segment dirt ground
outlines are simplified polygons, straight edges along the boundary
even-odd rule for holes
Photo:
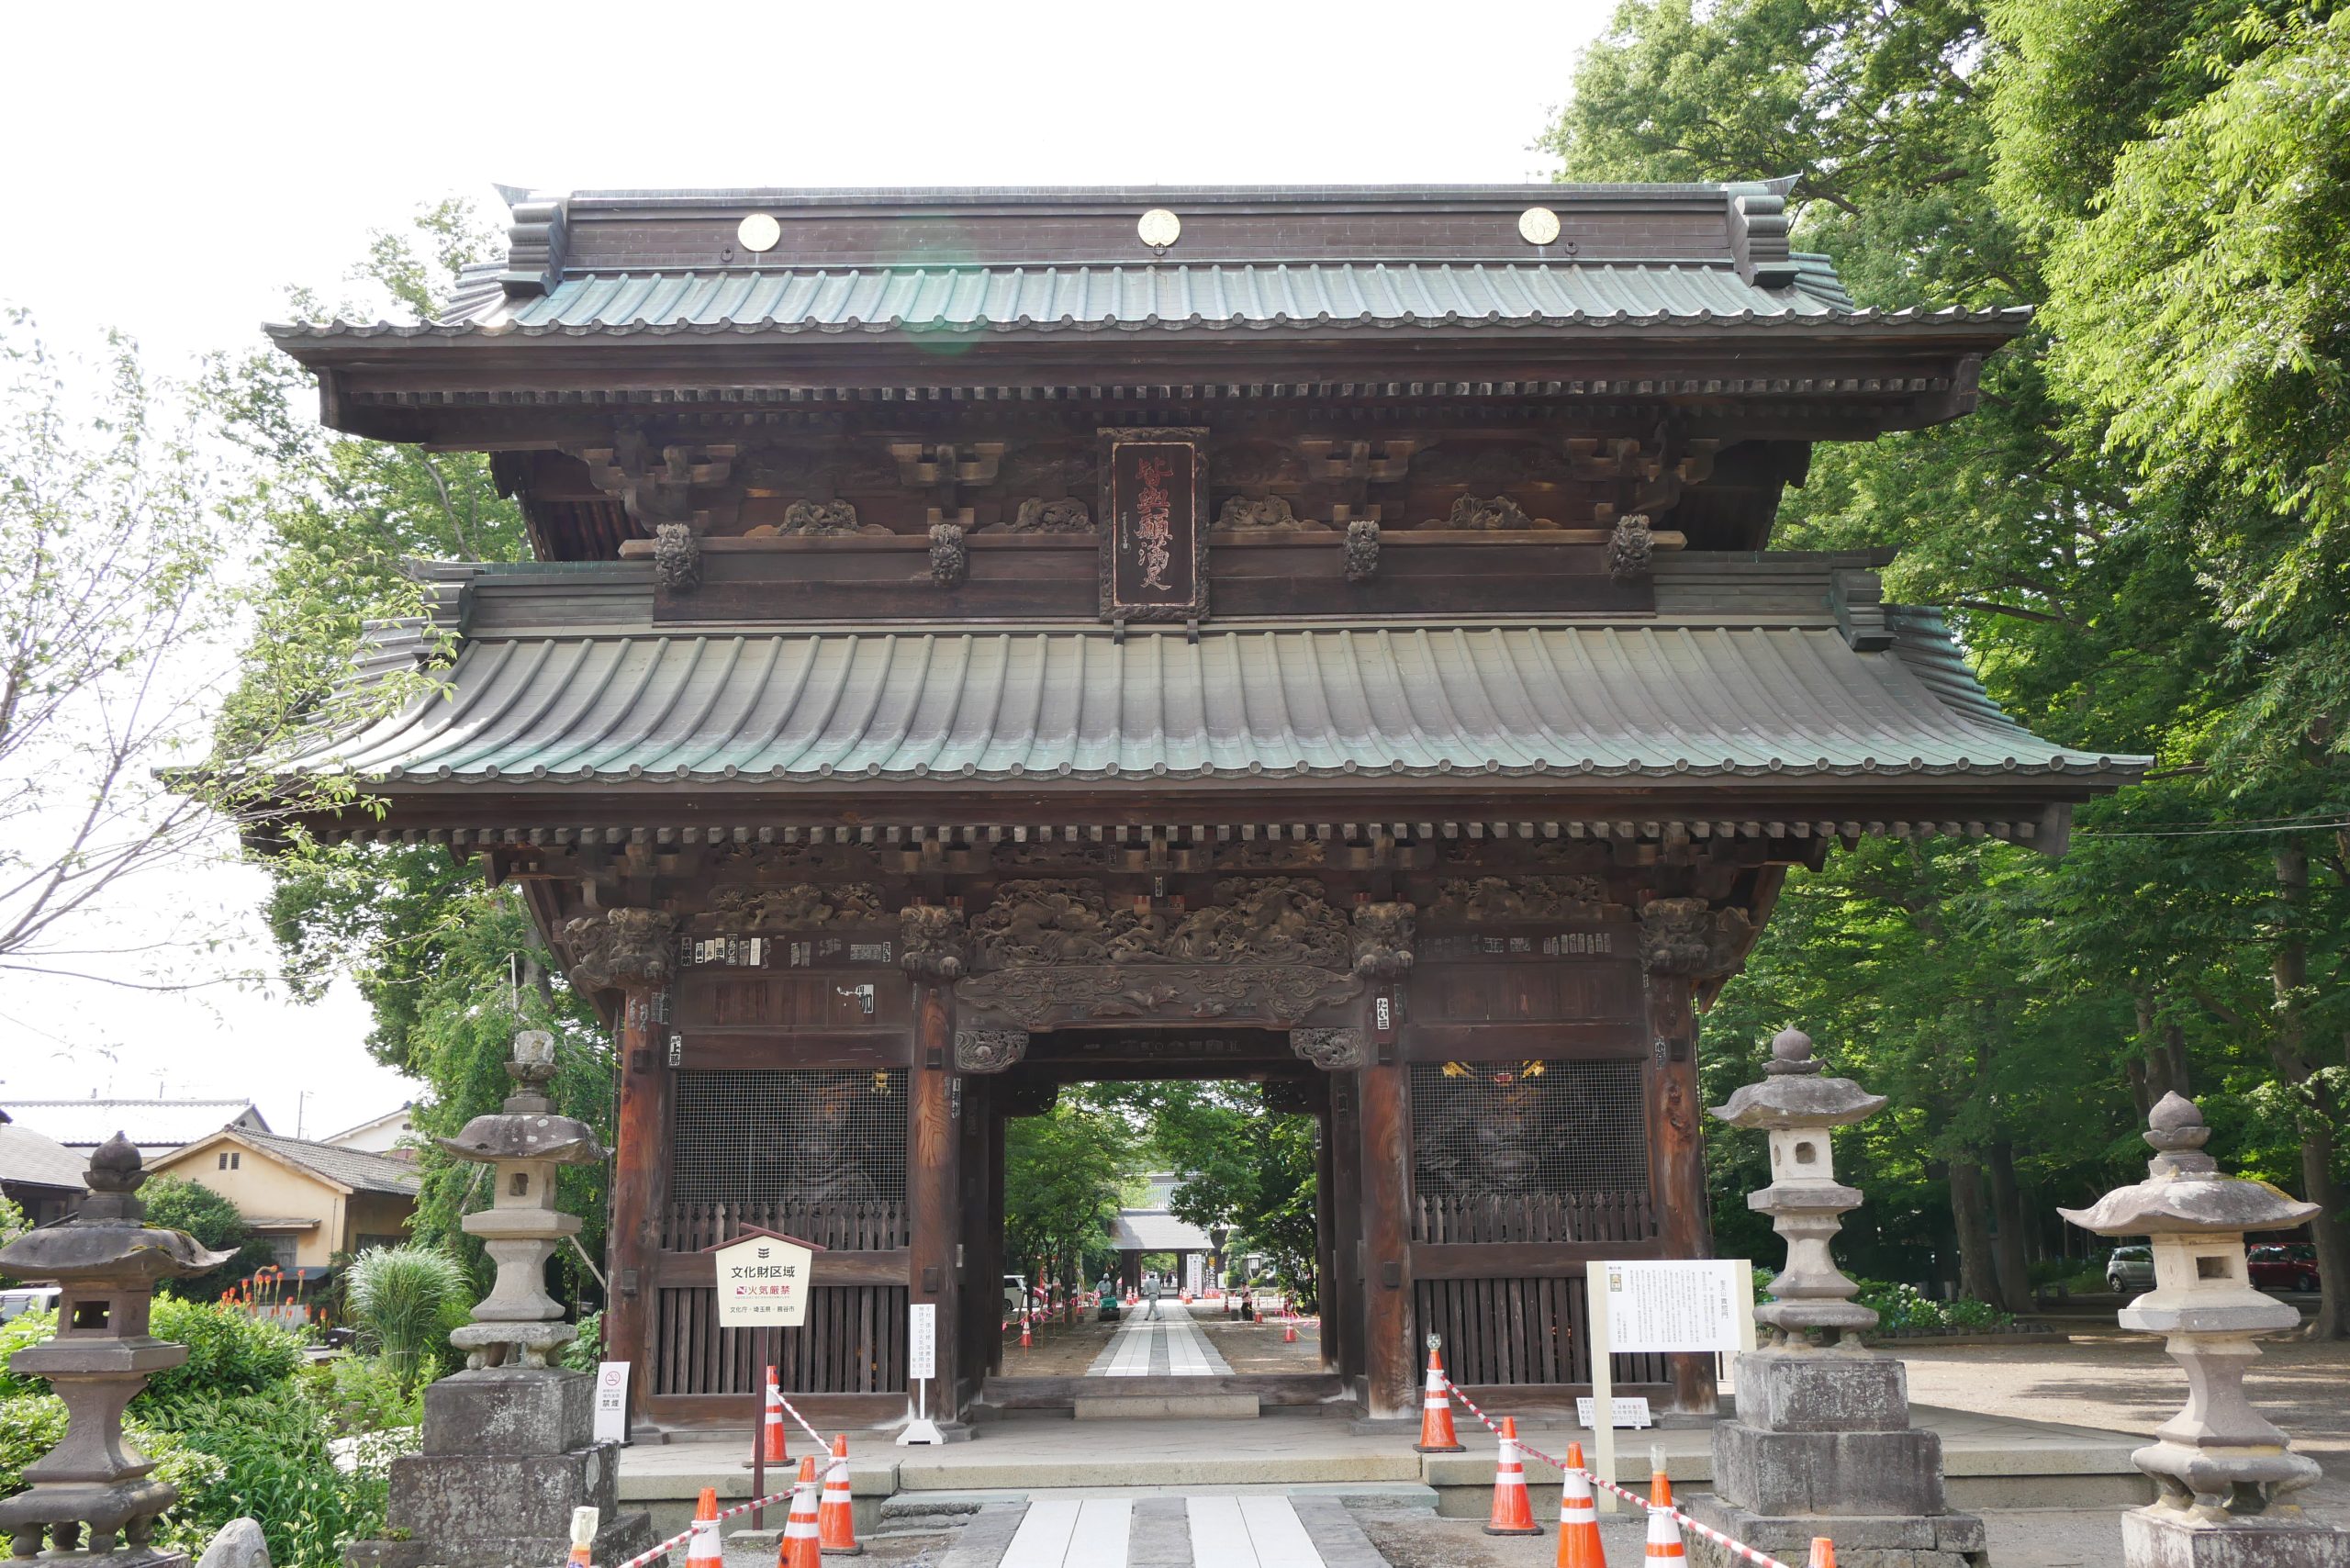
[[[1277,1374],[1315,1374],[1322,1371],[1318,1325],[1303,1322],[1298,1325],[1298,1342],[1284,1343],[1281,1323],[1228,1321],[1201,1315],[1194,1317],[1218,1353],[1222,1355],[1236,1373]]]
[[[1034,1346],[1024,1350],[1019,1346],[1017,1324],[1005,1338],[1002,1375],[1009,1377],[1032,1376],[1082,1376],[1108,1344],[1118,1325],[1087,1320],[1072,1325],[1037,1319],[1033,1326]]]

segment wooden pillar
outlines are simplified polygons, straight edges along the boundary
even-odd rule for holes
[[[957,1234],[960,1138],[948,991],[943,984],[916,981],[914,1064],[911,1078],[908,1175],[911,1226],[909,1300],[935,1304],[937,1320],[937,1366],[930,1397],[931,1416],[944,1428],[960,1422],[959,1309],[963,1299],[961,1271],[955,1258]]]
[[[1339,1373],[1349,1380],[1363,1375],[1363,1319],[1367,1263],[1362,1241],[1361,1159],[1358,1075],[1337,1073],[1329,1081],[1332,1187],[1328,1203],[1333,1230],[1334,1274],[1324,1313],[1324,1332],[1333,1338]]]
[[[1647,980],[1647,1009],[1651,1038],[1648,1116],[1655,1151],[1652,1170],[1656,1182],[1661,1240],[1669,1258],[1711,1257],[1712,1246],[1707,1213],[1703,1137],[1695,1059],[1695,1016],[1692,1000],[1693,980],[1686,975],[1651,969]],[[1671,1356],[1674,1410],[1685,1414],[1714,1415],[1718,1397],[1713,1357],[1707,1355]]]
[[[609,1208],[607,1270],[611,1287],[605,1317],[605,1356],[631,1361],[630,1404],[632,1416],[644,1411],[655,1374],[655,1281],[666,1198],[667,1146],[672,1081],[659,1002],[670,978],[672,917],[655,911],[621,909],[573,920],[565,927],[565,942],[576,955],[571,978],[585,991],[620,991],[621,1010],[617,1053],[620,1079],[615,1120],[615,1153]]]
[[[1414,1343],[1408,1222],[1410,1127],[1405,1069],[1393,1047],[1380,1047],[1357,1075],[1360,1126],[1362,1241],[1365,1257],[1365,1338],[1366,1414],[1372,1418],[1411,1418],[1417,1413],[1415,1383],[1421,1363]]]
[[[1333,1146],[1334,1122],[1325,1084],[1315,1114],[1316,1128],[1316,1308],[1323,1321],[1318,1338],[1323,1371],[1337,1372],[1338,1343],[1334,1327],[1337,1318],[1336,1290],[1338,1264],[1335,1207],[1334,1152]]]

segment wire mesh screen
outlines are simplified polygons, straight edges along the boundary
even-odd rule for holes
[[[887,1249],[903,1246],[907,1165],[907,1076],[904,1069],[787,1071],[682,1071],[677,1074],[673,1107],[669,1203],[665,1247],[688,1251],[730,1238],[746,1225],[782,1230],[833,1249]]]
[[[1654,1234],[1641,1064],[1635,1060],[1418,1063],[1412,1066],[1412,1100],[1415,1239],[1434,1242],[1523,1242],[1645,1239]]]

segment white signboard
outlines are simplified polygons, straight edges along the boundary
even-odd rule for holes
[[[1606,1315],[1611,1350],[1617,1352],[1707,1352],[1734,1355],[1740,1348],[1742,1313],[1751,1313],[1751,1289],[1740,1282],[1746,1266],[1734,1260],[1616,1260],[1606,1263]]]
[[[910,1305],[909,1333],[909,1377],[919,1380],[935,1377],[936,1324],[936,1305],[931,1302]]]
[[[593,1421],[593,1436],[596,1442],[626,1441],[626,1418],[627,1391],[631,1363],[626,1361],[605,1361],[599,1364],[596,1385]]]
[[[797,1327],[804,1324],[810,1294],[812,1252],[809,1248],[770,1237],[753,1236],[714,1252],[719,1324],[725,1327]]]
[[[1190,1253],[1184,1257],[1185,1287],[1193,1296],[1203,1294],[1204,1275],[1204,1258],[1199,1253]]]
[[[1644,1397],[1619,1397],[1611,1399],[1612,1427],[1618,1428],[1646,1429],[1654,1424],[1649,1401]],[[1588,1397],[1577,1397],[1578,1424],[1587,1429],[1595,1428],[1595,1401]]]

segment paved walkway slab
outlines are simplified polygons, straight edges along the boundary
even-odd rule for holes
[[[1188,1306],[1170,1297],[1158,1302],[1157,1318],[1147,1316],[1147,1305],[1127,1307],[1122,1323],[1108,1344],[1088,1369],[1085,1376],[1114,1378],[1148,1376],[1226,1374],[1233,1371],[1195,1323]]]

